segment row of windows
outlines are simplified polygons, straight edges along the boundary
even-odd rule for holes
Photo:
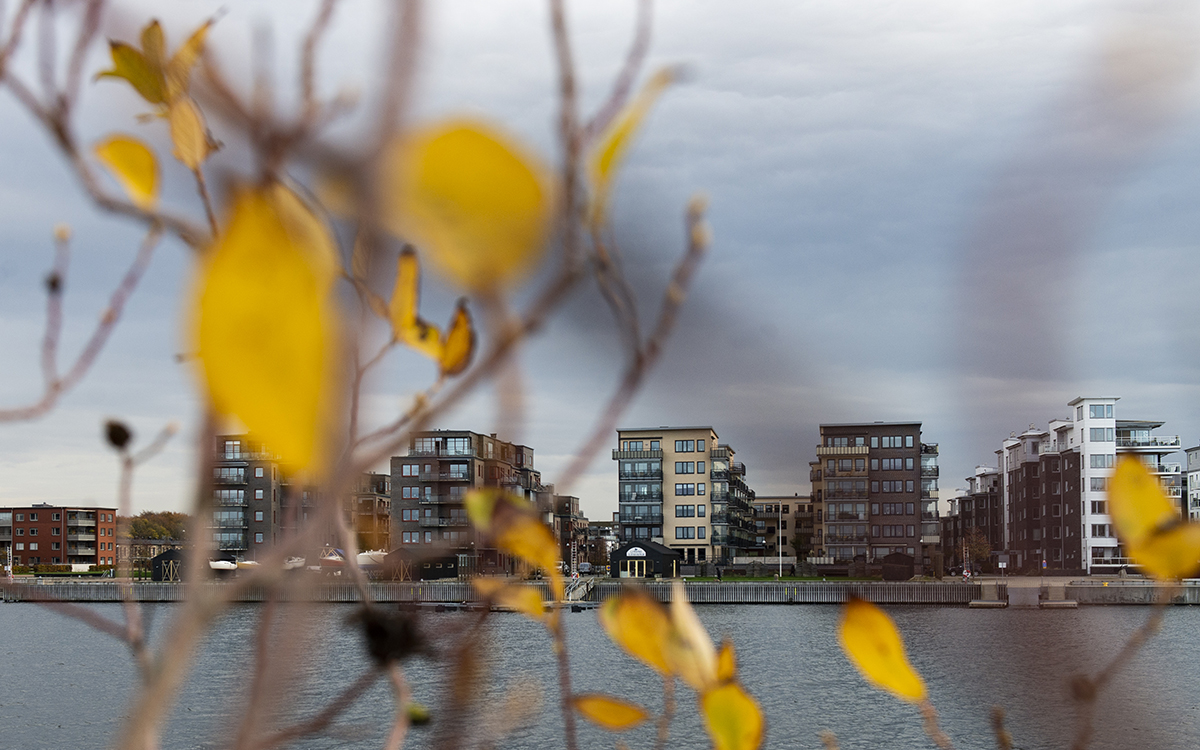
[[[414,438],[412,442],[412,449],[419,453],[434,453],[440,451],[445,454],[454,455],[471,455],[471,439],[467,436],[457,438]]]
[[[675,517],[679,518],[686,517],[704,517],[706,513],[706,506],[702,504],[698,505],[675,505]]]
[[[1115,442],[1114,428],[1090,428],[1089,433],[1089,442]]]
[[[1115,454],[1090,454],[1090,468],[1113,468],[1115,461]]]
[[[885,538],[894,537],[915,537],[915,525],[892,525],[872,526],[872,536]]]
[[[706,539],[706,526],[695,527],[687,526],[677,526],[675,529],[675,539]]]
[[[675,474],[689,474],[698,473],[703,474],[705,471],[705,461],[700,461],[696,462],[675,462]]]
[[[1109,419],[1113,418],[1113,404],[1089,404],[1089,417],[1096,419]],[[1077,408],[1078,419],[1082,420],[1082,405]]]
[[[786,515],[790,513],[790,505],[785,504],[781,506],[777,504],[773,505],[767,504],[768,505],[756,504],[754,507],[756,513],[762,513],[777,514],[781,513]]]
[[[101,513],[98,517],[99,522],[114,522],[114,514],[109,514]],[[29,522],[36,522],[40,519],[38,512],[29,512]],[[15,522],[21,522],[25,521],[25,514],[18,511],[15,515]],[[51,521],[61,521],[61,513],[55,512],[51,514]]]
[[[882,493],[888,493],[913,492],[915,487],[913,479],[904,481],[900,480],[886,480],[882,482],[871,481],[872,492],[879,492],[881,487]]]
[[[914,469],[914,458],[894,458],[886,459],[871,459],[871,467],[873,471],[878,468],[885,471],[892,470],[910,470]],[[876,465],[878,461],[879,466]]]
[[[885,436],[878,438],[880,445],[876,445],[877,438],[871,437],[871,447],[892,448],[898,448],[905,447],[910,448],[914,447],[914,436],[908,435],[906,436]]]
[[[703,453],[705,450],[705,440],[675,440],[675,452],[699,452]]]
[[[915,505],[911,502],[906,503],[881,503],[883,504],[872,503],[872,515],[880,514],[885,515],[913,515],[915,511]]]
[[[693,483],[677,483],[675,486],[675,496],[705,495],[705,488],[707,486],[703,483],[691,484]]]
[[[625,440],[621,442],[621,450],[626,451],[638,451],[647,450],[656,451],[661,449],[660,440],[654,440],[645,441],[639,440]]]

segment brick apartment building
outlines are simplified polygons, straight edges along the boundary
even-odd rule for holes
[[[34,504],[29,506],[0,508],[0,563],[7,559],[8,548],[12,547],[12,564],[24,566],[49,565],[71,565],[84,566],[116,564],[116,508],[57,506],[46,504]]]
[[[884,556],[897,552],[913,556],[916,570],[929,569],[940,546],[940,525],[937,505],[938,491],[937,444],[922,443],[921,422],[878,422],[820,425],[821,443],[816,447],[817,460],[809,463],[817,518],[813,544],[822,563],[847,570],[855,558],[861,555],[868,565],[881,565]]]

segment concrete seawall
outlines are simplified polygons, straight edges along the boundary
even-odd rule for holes
[[[1034,589],[1027,592],[1035,602],[1076,602],[1080,605],[1145,605],[1163,602],[1175,604],[1200,604],[1200,580],[1173,587],[1141,580],[1127,581],[1066,580],[1042,584],[1035,580],[1010,580],[1006,583],[988,580],[974,583],[950,582],[850,582],[846,581],[778,582],[702,582],[685,584],[690,601],[701,604],[838,604],[853,595],[876,603],[939,606],[967,606],[971,601],[1010,602],[1010,587]],[[0,584],[0,600],[11,602],[122,602],[124,584],[118,581],[56,581],[40,584],[32,582]],[[380,603],[463,603],[478,599],[471,584],[461,581],[426,582],[370,582],[371,598]],[[291,599],[327,603],[352,603],[360,600],[358,589],[348,582],[323,582],[298,590]],[[185,600],[189,588],[183,584],[140,582],[127,585],[133,600],[141,602],[177,602]],[[619,594],[634,582],[611,579],[596,579],[574,600],[597,602]],[[262,587],[242,587],[230,582],[206,582],[204,587],[221,589],[233,602],[264,602],[270,597]],[[650,581],[642,583],[656,598],[668,602],[672,589],[670,581]],[[545,581],[525,584],[540,587],[544,598],[550,597]]]

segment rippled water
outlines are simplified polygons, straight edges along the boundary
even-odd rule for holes
[[[1151,613],[1144,607],[1091,607],[1068,612],[897,607],[889,609],[908,641],[912,661],[926,678],[946,731],[960,748],[995,748],[988,717],[993,704],[1006,707],[1009,727],[1018,748],[1067,748],[1076,726],[1065,680],[1076,671],[1096,671]],[[820,748],[819,730],[833,730],[842,748],[929,747],[915,709],[867,687],[843,658],[834,633],[839,609],[830,606],[700,605],[698,615],[716,639],[729,634],[737,646],[741,679],[763,705],[768,719],[767,748]],[[0,604],[0,748],[92,748],[112,744],[134,677],[127,651],[115,640],[33,604]],[[1200,641],[1200,608],[1169,609],[1163,629],[1112,683],[1099,703],[1095,748],[1194,748],[1200,745],[1200,670],[1196,647]],[[245,604],[229,612],[197,654],[192,676],[174,708],[163,743],[169,750],[227,747],[246,693],[253,660],[253,637],[262,606]],[[476,642],[489,655],[485,706],[501,717],[512,718],[505,696],[524,702],[542,692],[541,713],[496,746],[510,748],[561,747],[561,720],[554,702],[554,662],[541,627],[516,615],[494,615]],[[282,616],[303,617],[300,670],[281,702],[284,720],[310,716],[367,667],[360,636],[344,620],[352,610],[344,605],[321,605],[307,614],[283,611]],[[602,633],[593,611],[566,615],[577,690],[611,692],[658,709],[662,702],[661,684],[651,671],[618,652]],[[393,707],[388,689],[380,682],[323,736],[293,745],[306,750],[381,747]],[[707,748],[690,691],[681,687],[670,747]],[[406,664],[416,698],[437,708],[439,663],[424,657]],[[435,636],[465,626],[472,614],[431,612],[422,620]],[[157,637],[170,626],[173,604],[149,607]],[[614,736],[583,726],[583,747],[613,747]],[[432,728],[414,728],[407,747],[428,747]],[[649,729],[626,738],[631,747],[652,746]],[[118,605],[95,605],[97,611],[119,620]]]

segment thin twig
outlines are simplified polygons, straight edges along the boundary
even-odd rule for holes
[[[641,385],[649,371],[656,363],[674,326],[679,309],[709,243],[708,231],[704,221],[705,203],[696,197],[689,205],[686,222],[688,248],[676,266],[666,291],[655,327],[638,356],[631,363],[616,391],[611,397],[584,446],[577,452],[555,486],[568,488],[575,479],[580,476],[596,453],[607,443],[618,419]]]
[[[924,728],[926,733],[937,746],[943,750],[953,750],[953,745],[950,739],[941,729],[938,720],[938,715],[930,700],[926,698],[918,705],[924,721]]]
[[[98,32],[104,7],[104,0],[89,0],[67,67],[66,83],[62,94],[63,108],[70,108],[77,102],[84,77],[83,70],[88,50]]]
[[[411,699],[410,691],[404,676],[403,670],[398,663],[392,663],[387,670],[395,698],[395,708],[393,725],[385,746],[385,750],[399,750],[403,746],[409,724],[408,709]]]
[[[204,174],[201,167],[197,166],[193,171],[197,185],[198,192],[202,202],[213,239],[219,238],[219,227],[215,212]]]
[[[568,268],[579,261],[579,220],[581,213],[579,194],[579,165],[582,142],[579,124],[575,71],[563,0],[550,0],[551,20],[556,62],[558,69],[560,106],[559,119],[559,140],[563,150],[562,179],[563,202],[562,213],[563,251]]]
[[[270,750],[300,738],[320,732],[328,726],[360,697],[369,688],[378,680],[381,673],[377,670],[372,670],[362,675],[345,689],[328,705],[318,713],[306,721],[290,726],[259,742],[256,750]]]
[[[564,720],[566,744],[567,750],[575,750],[577,746],[577,733],[574,707],[571,700],[573,695],[569,663],[569,653],[565,632],[565,620],[562,616],[563,602],[556,602],[550,621],[550,628],[553,639],[553,647],[557,662],[560,697],[560,705]]]
[[[1003,708],[999,706],[994,706],[991,712],[991,723],[996,739],[998,750],[1013,750],[1012,737],[1005,727],[1005,712]]]
[[[43,387],[43,393],[37,402],[26,406],[0,410],[0,422],[34,419],[43,415],[55,406],[61,396],[77,384],[92,366],[105,345],[122,313],[125,306],[149,264],[162,233],[161,229],[154,227],[145,238],[135,258],[110,298],[108,305],[80,354],[64,376],[47,379]],[[56,365],[51,361],[56,355],[59,331],[61,327],[61,287],[66,261],[66,254],[61,245],[55,268],[47,284],[50,297],[46,332],[43,342],[43,373],[56,373]]]
[[[637,13],[636,28],[633,40],[623,66],[608,98],[584,128],[584,143],[590,143],[606,129],[628,100],[633,83],[636,79],[643,65],[648,52],[651,38],[653,14],[653,0],[639,0]]]
[[[254,665],[249,692],[249,701],[244,710],[235,743],[235,750],[248,750],[254,747],[253,742],[256,730],[261,721],[260,711],[269,691],[267,683],[270,662],[271,640],[271,628],[277,603],[273,597],[266,601],[261,612],[257,629],[254,646]]]
[[[657,725],[656,750],[665,750],[669,737],[670,726],[675,709],[675,681],[673,675],[669,674],[663,676],[663,710]]]
[[[315,73],[317,48],[328,28],[338,0],[322,0],[318,13],[304,40],[301,56],[301,94],[303,106],[302,121],[309,122],[315,117],[319,106],[316,97]]]

